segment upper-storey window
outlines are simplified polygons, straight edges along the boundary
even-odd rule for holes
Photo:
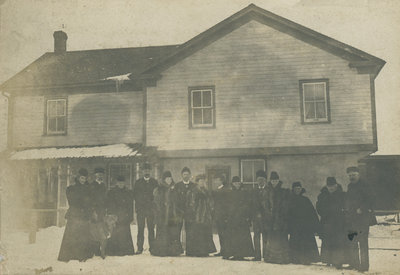
[[[190,87],[189,90],[189,128],[196,128],[215,127],[215,87]]]
[[[329,90],[327,78],[321,80],[300,80],[301,110],[302,123],[325,123],[330,122]]]
[[[67,128],[67,99],[64,98],[60,99],[46,99],[46,123],[45,130],[47,135],[51,135],[66,134]]]

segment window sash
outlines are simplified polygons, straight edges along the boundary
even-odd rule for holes
[[[213,89],[193,89],[190,94],[191,96],[191,117],[192,127],[206,127],[213,126],[214,124],[214,110],[213,93]],[[200,100],[201,106],[194,106],[194,94],[200,92],[201,98],[200,96]],[[195,120],[195,110],[201,110],[201,123],[196,123]],[[209,101],[210,99],[210,105],[205,107],[204,102],[204,93],[206,93],[209,92],[210,96]],[[205,110],[210,110],[211,112],[210,116],[208,117],[212,120],[211,121],[210,123],[205,123]]]
[[[62,134],[66,132],[66,99],[50,99],[48,100],[47,101],[47,128],[46,126],[47,133],[54,134]],[[62,120],[63,127],[59,131],[59,126],[61,123]],[[50,126],[51,122],[55,122],[53,130],[51,126]],[[62,107],[60,111],[60,109],[61,105]]]
[[[256,182],[256,175],[257,169],[255,164],[258,162],[262,162],[262,168],[265,172],[265,160],[263,159],[244,159],[240,161],[241,176],[241,180],[243,183],[244,184],[255,184]],[[245,162],[249,162],[251,163],[251,167],[252,181],[244,181],[244,164]]]
[[[327,97],[327,93],[326,82],[312,82],[308,83],[302,83],[302,87],[303,107],[303,116],[304,122],[313,122],[328,121],[328,110]],[[316,99],[316,85],[321,85],[322,83],[324,90],[324,99]],[[314,117],[312,118],[307,118],[307,113],[308,108],[307,107],[307,103],[312,103],[314,109],[313,110]],[[323,117],[318,117],[318,113],[317,103],[324,103],[324,112],[325,116]],[[306,94],[307,86],[312,88],[313,94],[313,98],[312,100],[306,99]]]

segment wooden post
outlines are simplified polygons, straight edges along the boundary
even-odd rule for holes
[[[58,165],[57,174],[57,201],[56,205],[57,205],[56,211],[57,209],[56,216],[56,225],[59,226],[60,226],[60,206],[61,188],[61,177],[62,169],[61,164]]]
[[[37,211],[33,210],[30,216],[31,218],[29,234],[29,244],[32,244],[36,242],[37,223]]]

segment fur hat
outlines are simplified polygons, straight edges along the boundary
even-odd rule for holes
[[[256,178],[257,178],[261,177],[266,179],[267,177],[267,175],[265,171],[263,170],[258,170],[256,173]]]
[[[359,172],[359,168],[358,167],[352,166],[353,167],[349,167],[346,169],[346,173],[357,172]]]
[[[164,180],[169,177],[173,178],[172,177],[172,175],[170,171],[164,171],[162,175],[162,179]]]
[[[238,176],[234,176],[232,179],[232,183],[237,182],[241,182],[240,178]]]
[[[295,181],[297,182],[293,182],[292,185],[292,189],[294,189],[296,187],[302,187],[301,182],[299,181]]]
[[[277,172],[276,171],[272,171],[270,175],[270,180],[279,180],[279,176]]]
[[[187,172],[191,174],[191,172],[189,168],[188,167],[184,167],[181,172],[182,175],[184,172]]]
[[[87,178],[88,174],[88,170],[84,168],[80,168],[78,172],[79,176],[86,176]]]
[[[332,186],[336,184],[337,184],[337,182],[335,178],[336,177],[327,177],[326,182],[327,186]]]

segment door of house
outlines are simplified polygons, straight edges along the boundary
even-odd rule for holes
[[[231,167],[229,166],[207,166],[206,169],[206,175],[209,189],[211,190],[215,190],[217,189],[219,184],[215,182],[215,178],[220,175],[222,175],[226,178],[224,179],[229,182],[230,181],[231,173]]]

